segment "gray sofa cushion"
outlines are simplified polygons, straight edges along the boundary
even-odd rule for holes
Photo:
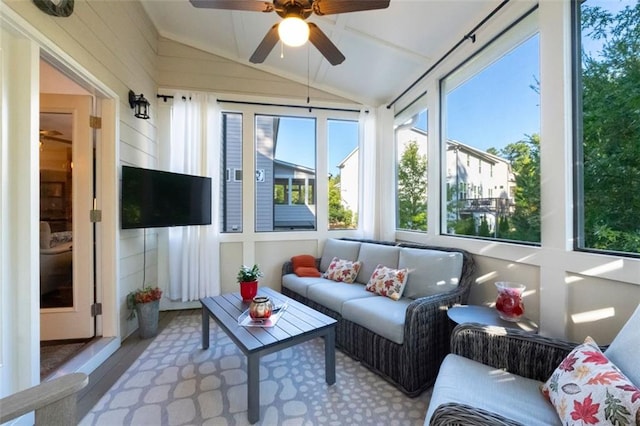
[[[635,386],[640,386],[640,364],[637,349],[640,348],[640,303],[635,311],[627,322],[604,353],[608,359],[620,369],[629,379]]]
[[[342,315],[343,303],[350,300],[360,298],[372,298],[379,297],[372,293],[365,290],[365,288],[362,284],[337,282],[326,280],[326,282],[314,284],[308,287],[307,292],[307,298],[324,306]]]
[[[409,271],[407,283],[404,290],[403,296],[414,299],[453,290],[457,287],[462,272],[463,258],[462,254],[458,252],[450,252],[424,249],[406,248],[401,248],[399,254],[398,269],[407,268]]]
[[[454,354],[449,354],[442,363],[436,381],[424,424],[428,425],[434,411],[441,404],[451,402],[465,404],[492,412],[528,426],[545,425],[562,425],[554,408],[543,396],[539,388],[541,382],[519,376],[491,367],[482,364]]]
[[[358,260],[362,261],[362,266],[356,278],[356,282],[363,284],[367,284],[375,268],[380,264],[394,269],[398,268],[398,260],[400,251],[400,247],[368,243],[362,243],[358,256]]]
[[[295,274],[287,274],[282,277],[282,286],[294,291],[302,296],[307,297],[307,291],[310,286],[314,284],[326,282],[332,282],[324,278],[318,277],[300,277]]]
[[[395,301],[387,297],[381,296],[376,296],[373,298],[361,299],[357,299],[346,301],[342,307],[342,317],[364,327],[385,338],[399,344],[403,344],[404,332],[404,326],[407,307],[414,300],[405,298]]]
[[[334,256],[338,258],[353,261],[357,261],[361,243],[352,241],[346,241],[334,239],[328,239],[325,243],[320,263],[320,271],[325,273]]]

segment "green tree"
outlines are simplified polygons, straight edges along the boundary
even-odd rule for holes
[[[342,202],[342,199],[340,191],[340,176],[330,176],[328,181],[329,193],[329,225],[330,229],[347,229],[352,227],[353,219],[353,212],[350,210],[345,208]]]
[[[398,227],[401,229],[407,229],[425,231],[427,230],[427,160],[425,155],[420,155],[417,141],[414,140],[407,143],[401,157],[398,167]]]
[[[590,38],[602,44],[602,50],[594,53],[583,51],[582,62],[583,132],[582,136],[583,162],[584,226],[584,245],[589,248],[640,253],[640,222],[637,217],[640,210],[640,70],[640,1],[614,14],[600,7],[589,6],[588,2],[582,5],[582,26],[583,38]]]
[[[540,242],[540,158],[539,154],[540,140],[539,135],[526,135],[526,139],[508,145],[501,150],[502,157],[510,161],[516,184],[514,197],[515,201],[515,210],[509,219],[511,228],[508,233],[508,238],[520,241]]]
[[[478,233],[479,236],[486,237],[490,237],[492,236],[488,222],[486,219],[486,216],[483,215],[481,219],[479,228]]]

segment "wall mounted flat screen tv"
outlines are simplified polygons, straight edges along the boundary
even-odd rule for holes
[[[128,166],[122,166],[121,207],[121,229],[128,229],[196,225],[211,225],[211,178],[148,169]]]

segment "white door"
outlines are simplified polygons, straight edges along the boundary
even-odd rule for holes
[[[94,244],[93,225],[90,221],[90,211],[93,207],[94,154],[93,135],[89,122],[92,109],[92,98],[88,96],[41,94],[40,99],[41,125],[40,149],[41,155],[41,242],[40,246],[41,286],[40,341],[87,338],[95,335],[94,320],[91,315],[91,308],[94,298]],[[69,135],[64,135],[65,130],[42,128],[45,121],[53,128],[56,122],[67,123]],[[49,146],[58,148],[57,154],[49,154]],[[67,156],[59,154],[66,149],[60,144],[68,144]],[[58,277],[67,274],[67,278],[57,282]],[[43,304],[43,292],[48,296],[47,302]],[[56,170],[61,165],[67,172]],[[55,302],[57,296],[61,301]]]

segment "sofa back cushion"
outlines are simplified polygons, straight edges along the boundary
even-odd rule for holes
[[[463,263],[463,257],[462,253],[456,252],[451,252],[427,249],[405,248],[401,248],[399,253],[398,268],[402,269],[405,268],[409,270],[408,277],[403,296],[414,299],[441,293],[455,289],[458,285],[461,275]]]
[[[353,261],[357,261],[361,243],[357,242],[332,239],[327,239],[322,253],[320,264],[320,269],[322,272],[326,272],[333,258],[336,257],[347,260]]]
[[[631,381],[636,387],[640,386],[640,366],[638,350],[640,347],[640,303],[635,311],[609,346],[604,353],[608,359],[616,365]]]
[[[355,281],[362,284],[367,284],[377,266],[382,265],[394,269],[398,269],[398,261],[400,249],[399,247],[372,243],[362,243],[360,249],[358,256],[358,260],[362,262],[362,265]]]

